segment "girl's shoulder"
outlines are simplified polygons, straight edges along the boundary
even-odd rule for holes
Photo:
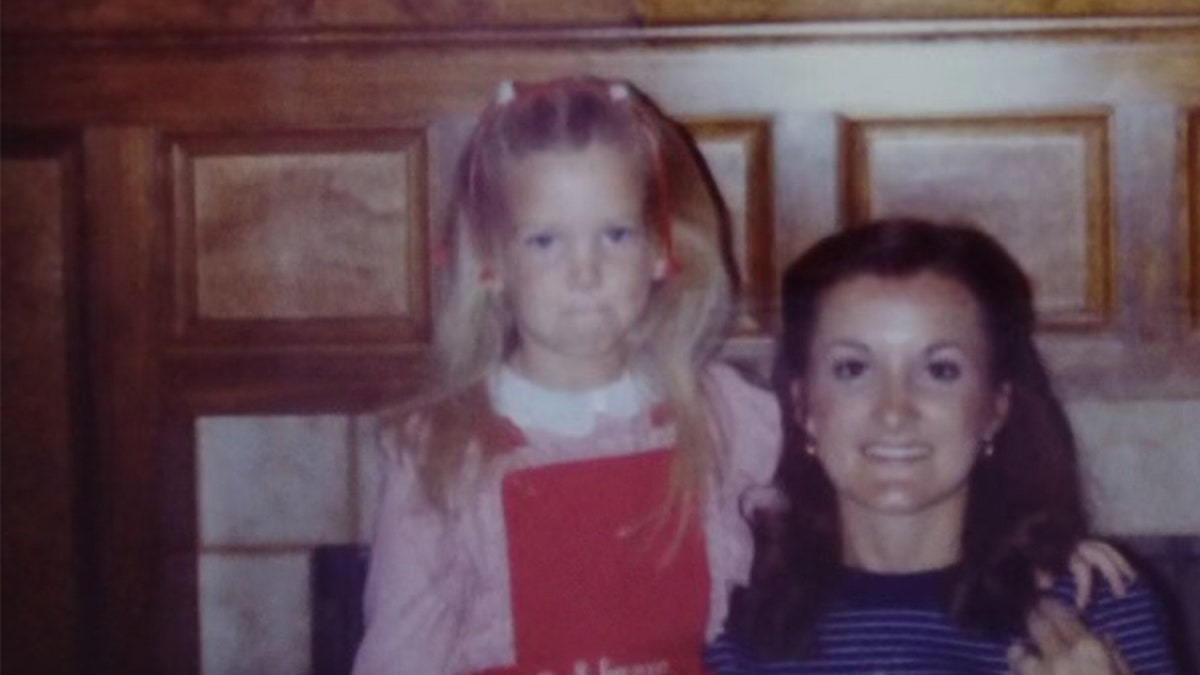
[[[749,407],[762,408],[765,414],[778,413],[778,405],[774,394],[766,387],[753,381],[742,370],[726,362],[714,362],[705,367],[704,380],[707,394],[711,397],[737,402],[744,402]]]

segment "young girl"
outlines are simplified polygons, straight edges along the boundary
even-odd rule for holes
[[[732,281],[722,247],[722,208],[698,156],[682,131],[627,84],[573,79],[502,87],[476,127],[460,166],[448,258],[450,283],[435,340],[439,366],[428,391],[396,417],[366,592],[367,632],[356,661],[355,672],[445,675],[498,669],[559,675],[700,672],[700,648],[721,622],[729,589],[747,576],[751,544],[737,501],[747,487],[767,482],[778,455],[780,423],[774,398],[711,360],[730,315]]]
[[[484,672],[550,675],[699,674],[702,644],[722,626],[730,589],[748,578],[752,540],[738,504],[752,486],[767,484],[779,454],[781,424],[775,399],[713,360],[733,304],[722,207],[693,145],[682,130],[628,84],[586,79],[566,80],[502,86],[475,129],[460,164],[445,264],[449,282],[435,336],[436,367],[420,397],[391,416],[385,476],[365,596],[367,630],[354,667],[357,674],[441,675]]]

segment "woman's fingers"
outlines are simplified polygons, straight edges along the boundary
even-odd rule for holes
[[[1085,540],[1077,545],[1070,558],[1069,567],[1076,582],[1075,605],[1082,608],[1090,597],[1094,574],[1098,571],[1106,580],[1116,596],[1123,596],[1127,589],[1128,583],[1137,576],[1130,562],[1113,547],[1101,541]]]
[[[1105,636],[1103,642],[1106,649],[1116,668],[1117,675],[1134,675],[1133,671],[1121,655],[1116,645],[1110,636]]]
[[[1031,612],[1027,622],[1030,639],[1043,657],[1052,659],[1073,649],[1076,642],[1086,635],[1086,629],[1067,607],[1054,600],[1045,599],[1040,601]]]
[[[1030,650],[1023,645],[1018,643],[1012,645],[1007,652],[1006,656],[1009,664],[1012,675],[1046,675],[1047,671],[1043,669],[1041,660],[1034,655]]]
[[[1018,675],[1132,675],[1114,647],[1090,632],[1079,617],[1067,605],[1048,599],[1039,602],[1028,618],[1028,630],[1034,649],[1029,649],[1021,645],[1014,645],[1008,652],[1010,667]]]
[[[1068,566],[1075,583],[1074,603],[1077,608],[1085,608],[1087,600],[1091,597],[1093,574],[1092,567],[1075,551],[1069,561]]]

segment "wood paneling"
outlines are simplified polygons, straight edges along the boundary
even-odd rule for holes
[[[912,215],[971,222],[997,236],[1011,250],[1036,283],[1039,311],[1048,327],[1103,327],[1112,313],[1111,297],[1114,269],[1109,218],[1110,205],[1106,114],[974,118],[850,120],[845,129],[846,214],[850,222],[877,216]]]
[[[81,657],[80,626],[85,623],[81,578],[85,558],[79,487],[87,469],[80,451],[87,427],[80,417],[80,370],[81,344],[78,296],[80,206],[78,145],[69,138],[5,138],[2,168],[3,213],[0,217],[3,323],[2,383],[3,521],[3,672],[72,672]]]
[[[96,569],[101,672],[196,672],[199,666],[193,415],[355,412],[410,388],[438,300],[437,274],[427,258],[450,187],[457,152],[497,81],[586,73],[630,79],[693,128],[731,211],[734,257],[745,278],[746,304],[729,354],[760,368],[769,362],[777,275],[796,254],[852,216],[894,209],[979,217],[1013,245],[1045,290],[1043,346],[1066,396],[1175,399],[1200,397],[1200,169],[1200,16],[1169,18],[1185,0],[1050,3],[918,2],[653,2],[552,3],[542,0],[414,3],[184,2],[150,8],[144,0],[4,4],[1,115],[5,126],[82,129],[78,181],[63,183],[64,203],[82,205],[80,288],[88,362],[81,370],[95,417],[96,495],[87,499],[101,541]],[[1003,15],[1005,20],[816,23],[641,27],[636,21],[682,23],[827,17],[884,18],[890,16]],[[10,202],[6,184],[5,205],[35,214],[49,202]],[[1109,18],[1064,19],[1091,8]],[[1136,10],[1155,17],[1118,18]]]
[[[687,124],[722,196],[729,214],[732,257],[740,276],[742,305],[733,330],[740,335],[765,335],[770,331],[776,275],[772,262],[772,196],[770,188],[774,183],[770,166],[770,128],[768,120],[724,120],[693,120]]]
[[[174,337],[185,345],[221,344],[238,346],[335,343],[405,344],[422,342],[429,334],[425,139],[420,131],[358,131],[180,138],[172,142],[175,252]]]

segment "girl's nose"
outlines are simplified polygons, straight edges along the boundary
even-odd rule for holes
[[[590,242],[581,242],[572,252],[570,267],[569,281],[575,288],[590,288],[598,284],[601,276],[601,252],[599,247]]]

